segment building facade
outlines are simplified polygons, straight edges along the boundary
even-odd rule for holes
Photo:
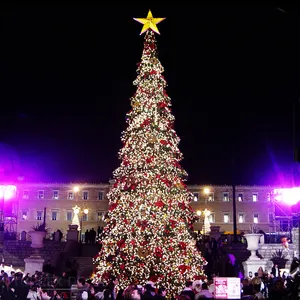
[[[5,215],[6,230],[10,231],[14,230],[18,235],[23,231],[28,232],[39,223],[46,222],[46,226],[51,233],[59,229],[65,234],[74,217],[74,206],[80,207],[79,216],[82,236],[87,229],[102,227],[104,226],[103,217],[108,208],[107,192],[109,191],[110,184],[76,183],[19,183],[16,187],[16,191],[15,195],[11,200],[13,204],[9,210],[4,209]],[[262,230],[267,233],[275,233],[280,231],[280,220],[276,220],[275,209],[276,205],[272,198],[274,187],[268,186],[235,186],[236,222],[238,232],[250,232],[254,225],[257,230]],[[203,230],[204,217],[204,211],[209,211],[208,218],[210,225],[220,226],[220,232],[233,232],[233,224],[234,220],[233,215],[233,187],[225,185],[223,186],[213,186],[191,185],[187,187],[193,195],[192,207],[199,218],[194,225],[195,230],[199,231]],[[4,206],[9,206],[10,201],[4,201]]]
[[[109,186],[108,184],[90,184],[86,183],[82,184],[44,183],[36,183],[24,184],[17,185],[18,211],[18,217],[17,232],[20,233],[23,231],[29,232],[36,224],[45,222],[49,232],[52,233],[59,229],[65,235],[68,229],[68,225],[72,224],[74,216],[74,208],[78,206],[79,210],[78,218],[82,236],[87,229],[104,227],[103,217],[108,207],[108,202],[106,196]]]
[[[274,201],[272,201],[272,192],[274,188],[270,186],[235,186],[236,225],[239,232],[250,232],[253,230],[262,230],[267,233],[276,231],[276,227],[280,226],[279,222],[276,226],[275,213],[275,208]],[[189,190],[194,194],[194,201],[190,204],[200,217],[198,222],[194,226],[196,230],[201,230],[202,222],[204,215],[203,211],[207,210],[211,213],[208,217],[211,225],[220,226],[220,231],[229,233],[233,232],[234,213],[233,202],[233,187],[225,185],[223,186],[194,186],[189,186]]]

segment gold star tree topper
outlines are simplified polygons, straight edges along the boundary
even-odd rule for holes
[[[141,32],[140,35],[147,31],[148,29],[152,29],[155,33],[160,34],[160,33],[156,25],[166,19],[164,18],[153,18],[153,16],[151,10],[149,10],[147,17],[148,18],[135,18],[133,19],[143,24],[143,27]]]

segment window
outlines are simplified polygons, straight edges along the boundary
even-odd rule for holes
[[[252,196],[252,198],[253,202],[257,202],[258,200],[258,194],[257,193],[253,193]]]
[[[239,202],[243,202],[243,195],[244,194],[240,193],[238,195],[238,200]]]
[[[208,196],[208,201],[214,201],[214,193],[209,193]]]
[[[98,193],[98,200],[103,200],[103,193],[104,192],[100,191]]]
[[[223,218],[224,223],[229,223],[230,219],[229,217],[229,213],[224,213]]]
[[[272,223],[274,222],[274,215],[275,214],[271,213],[269,215],[269,222]]]
[[[238,216],[238,222],[240,223],[244,223],[245,221],[244,214],[243,213],[239,213]]]
[[[68,198],[69,200],[73,200],[74,198],[74,193],[72,192],[68,192]]]
[[[23,199],[28,199],[29,197],[29,191],[28,190],[24,190],[23,193]]]
[[[215,223],[215,213],[211,213],[208,218],[209,222],[211,223]]]
[[[22,211],[22,220],[27,220],[27,211]]]
[[[193,193],[194,197],[194,201],[197,202],[199,198],[199,193]]]
[[[43,212],[41,211],[37,211],[37,214],[36,219],[38,220],[42,220]]]
[[[253,216],[253,223],[257,224],[259,221],[259,217],[257,213],[254,213]]]
[[[224,192],[223,195],[223,200],[224,202],[228,202],[229,200],[229,193],[228,192]]]
[[[105,211],[98,211],[97,214],[97,221],[102,221],[103,220],[104,212]]]
[[[57,211],[52,211],[51,215],[51,219],[54,221],[57,220],[57,215],[58,215]]]
[[[67,211],[67,213],[66,217],[67,221],[72,221],[72,211]]]
[[[84,191],[82,196],[84,200],[88,200],[88,191]]]
[[[44,191],[43,190],[39,190],[38,193],[38,199],[43,199],[44,197]]]
[[[53,199],[58,199],[59,197],[59,191],[57,190],[53,190]]]
[[[88,221],[88,214],[83,214],[82,217],[83,222],[84,221]]]

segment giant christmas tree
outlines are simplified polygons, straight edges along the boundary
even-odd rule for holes
[[[104,230],[102,240],[102,250],[95,259],[96,271],[93,275],[94,282],[105,281],[112,275],[119,277],[120,286],[124,288],[133,282],[144,284],[148,281],[155,281],[157,286],[165,286],[172,295],[178,294],[185,285],[186,280],[193,280],[203,275],[202,267],[205,262],[196,248],[192,234],[195,215],[189,204],[192,198],[185,185],[186,173],[181,167],[179,163],[182,159],[182,155],[178,148],[179,139],[173,127],[174,117],[171,112],[171,102],[165,90],[166,82],[162,74],[164,69],[157,57],[157,46],[154,32],[158,32],[156,24],[164,19],[153,18],[150,10],[146,19],[137,19],[144,24],[142,32],[146,31],[142,58],[137,70],[137,77],[133,84],[137,86],[136,92],[131,99],[132,110],[127,114],[128,127],[122,134],[123,147],[119,153],[121,164],[114,172],[114,183],[107,196],[109,200],[109,208],[106,218],[107,225]]]

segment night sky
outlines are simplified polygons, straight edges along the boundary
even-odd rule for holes
[[[120,134],[126,128],[125,115],[130,109],[130,98],[136,90],[132,83],[136,76],[136,69],[142,53],[143,37],[139,35],[142,27],[133,17],[146,17],[149,7],[155,17],[166,17],[165,21],[157,25],[162,35],[157,36],[159,58],[165,69],[164,75],[168,83],[167,93],[171,97],[175,122],[175,129],[181,140],[179,147],[185,157],[181,163],[189,175],[188,184],[231,184],[233,173],[237,184],[281,184],[289,179],[288,173],[293,159],[292,128],[293,103],[299,103],[300,89],[300,9],[292,6],[260,6],[190,5],[156,6],[146,3],[148,5],[93,5],[67,4],[39,6],[27,5],[0,8],[1,63],[1,97],[0,142],[13,147],[18,152],[24,178],[36,181],[61,181],[108,182],[119,163],[117,153],[121,147]]]

